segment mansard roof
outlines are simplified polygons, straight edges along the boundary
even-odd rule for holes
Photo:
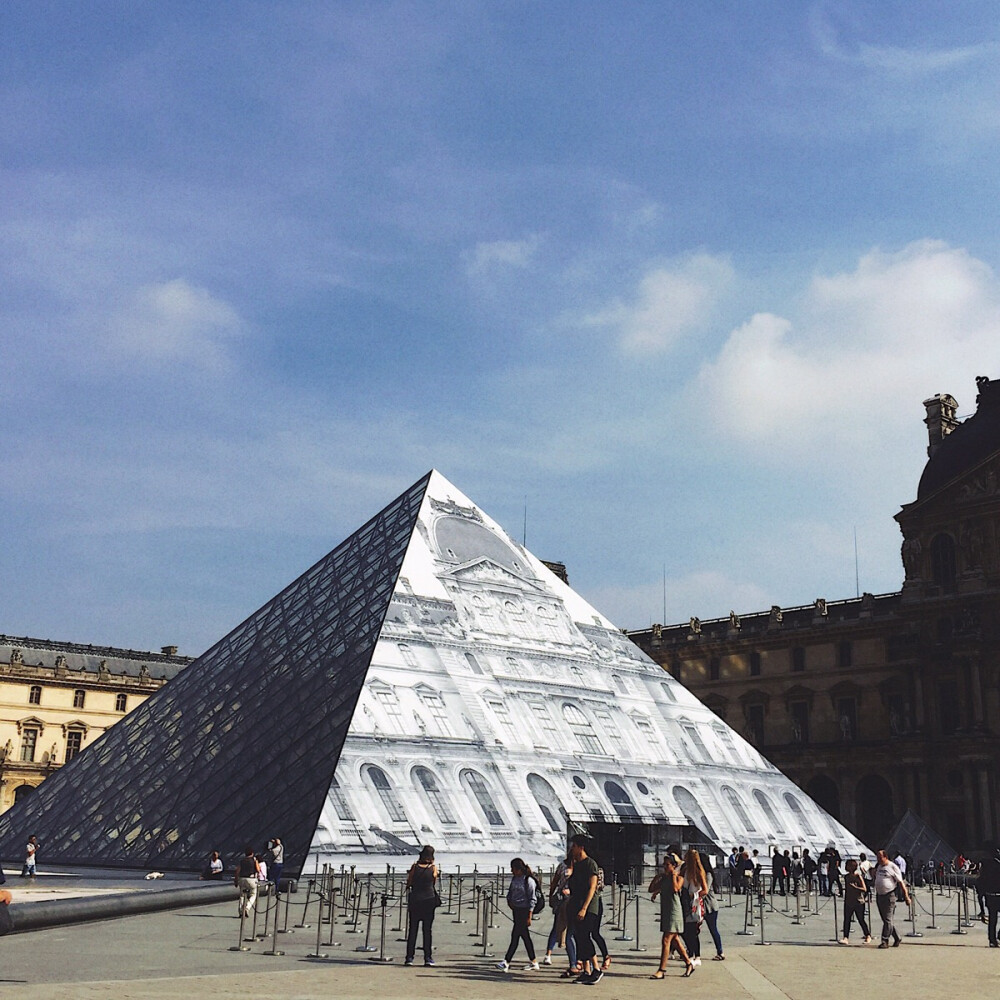
[[[943,439],[927,463],[920,479],[917,494],[918,502],[929,497],[965,473],[974,469],[1000,450],[1000,379],[992,381],[983,377],[978,380],[977,411]]]

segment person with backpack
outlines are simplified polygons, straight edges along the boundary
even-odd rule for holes
[[[544,907],[544,898],[539,891],[536,881],[528,865],[520,858],[515,858],[510,862],[511,878],[507,894],[507,903],[512,912],[513,922],[510,942],[504,959],[496,965],[500,971],[508,972],[519,942],[523,941],[530,962],[525,967],[525,971],[538,971],[540,967],[535,955],[535,951],[530,932],[530,927],[539,899]]]
[[[806,883],[806,892],[811,892],[814,884],[813,881],[818,869],[817,861],[811,856],[808,848],[804,848],[802,854],[803,873]]]

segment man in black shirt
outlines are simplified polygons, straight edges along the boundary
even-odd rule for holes
[[[988,917],[988,928],[989,946],[993,948],[999,948],[997,932],[998,913],[1000,913],[1000,848],[995,848],[992,857],[983,863],[976,886],[977,892],[985,901]]]
[[[596,984],[603,977],[603,973],[595,962],[596,946],[592,936],[597,929],[599,899],[597,891],[598,879],[598,867],[595,861],[587,855],[588,839],[578,834],[571,839],[570,853],[573,864],[573,870],[568,882],[569,896],[567,907],[569,930],[575,937],[578,961],[585,970],[590,966],[590,974],[582,974],[579,981],[592,985]]]

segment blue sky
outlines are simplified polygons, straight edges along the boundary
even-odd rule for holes
[[[580,593],[624,628],[854,596],[856,529],[861,589],[882,593],[900,586],[899,535],[891,516],[913,497],[926,452],[922,399],[950,391],[971,415],[977,374],[1000,377],[998,26],[995,4],[954,2],[360,3],[8,3],[0,7],[0,328],[5,395],[0,426],[4,633],[199,653],[433,466],[517,535],[541,558],[564,560]]]

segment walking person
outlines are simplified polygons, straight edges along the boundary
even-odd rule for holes
[[[609,971],[611,964],[609,949],[601,930],[604,912],[603,893],[605,886],[605,878],[603,870],[598,863],[598,882],[596,892],[598,903],[597,915],[592,935],[597,950],[595,954],[595,970],[597,968],[596,961],[596,956],[599,952],[601,958],[600,969],[603,973]]]
[[[689,957],[694,966],[701,965],[700,928],[704,918],[704,900],[708,893],[708,885],[707,876],[698,851],[690,847],[684,857],[680,872],[683,880],[681,895],[684,920],[683,936]]]
[[[680,872],[680,859],[668,852],[663,859],[662,871],[653,877],[648,888],[653,901],[660,895],[660,912],[661,950],[659,968],[650,978],[662,981],[664,977],[671,947],[675,947],[685,962],[684,978],[693,974],[695,966],[688,954],[683,940],[684,918],[680,895],[684,880]]]
[[[878,850],[877,855],[877,863],[874,882],[877,907],[883,923],[882,927],[880,949],[888,949],[891,937],[894,947],[898,947],[902,941],[894,926],[894,912],[898,892],[908,906],[911,902],[904,878],[898,866],[888,858],[885,850]]]
[[[511,878],[507,894],[507,903],[512,912],[513,922],[510,942],[505,957],[496,967],[502,971],[508,971],[519,942],[523,940],[530,964],[525,966],[525,971],[539,971],[539,964],[536,958],[530,931],[537,889],[537,883],[528,866],[521,858],[515,858],[510,862]]]
[[[38,847],[39,847],[36,836],[32,834],[28,839],[25,850],[26,855],[21,877],[26,877],[35,878],[37,873],[36,868]]]
[[[552,954],[557,946],[566,948],[568,960],[568,967],[561,975],[564,979],[580,974],[581,968],[577,965],[576,944],[573,934],[569,933],[567,906],[569,894],[568,882],[572,871],[572,859],[568,856],[557,867],[550,882],[549,893],[550,906],[553,912],[553,924],[547,943],[546,953],[543,959],[543,964],[552,965]]]
[[[567,908],[570,930],[575,936],[578,963],[583,967],[576,981],[595,986],[603,977],[603,971],[594,964],[596,946],[593,937],[597,924],[600,897],[598,893],[599,872],[597,864],[588,854],[588,839],[582,835],[575,835],[571,841],[570,854],[573,864],[573,868],[568,885],[570,892]]]
[[[849,935],[852,922],[856,918],[864,936],[864,943],[868,944],[871,940],[871,934],[865,918],[865,905],[868,895],[868,886],[860,870],[859,862],[851,858],[846,863],[846,875],[844,881],[843,935],[840,944],[845,945],[849,944]]]
[[[244,854],[237,864],[233,882],[240,890],[240,911],[244,917],[249,917],[254,907],[257,896],[259,876],[259,867],[252,848],[249,844],[244,849]]]
[[[270,850],[271,857],[270,866],[270,871],[272,882],[273,880],[276,896],[279,892],[283,866],[283,860],[284,850],[282,842],[278,837],[272,839]]]
[[[717,869],[712,869],[706,855],[701,859],[705,868],[708,892],[703,898],[705,914],[705,922],[709,929],[716,950],[715,961],[725,961],[721,937],[718,928],[718,900],[716,894],[718,888],[717,881]]]
[[[432,949],[432,926],[435,913],[440,898],[436,889],[438,870],[434,858],[435,853],[433,846],[425,845],[422,849],[417,860],[410,868],[406,879],[408,922],[408,927],[404,965],[409,967],[414,963],[416,942],[418,927],[422,927],[422,937],[425,968],[435,966]]]
[[[977,891],[984,901],[988,922],[987,926],[989,943],[989,947],[994,948],[1000,947],[998,940],[997,924],[1000,911],[1000,848],[996,848],[991,857],[982,864],[977,884]]]

